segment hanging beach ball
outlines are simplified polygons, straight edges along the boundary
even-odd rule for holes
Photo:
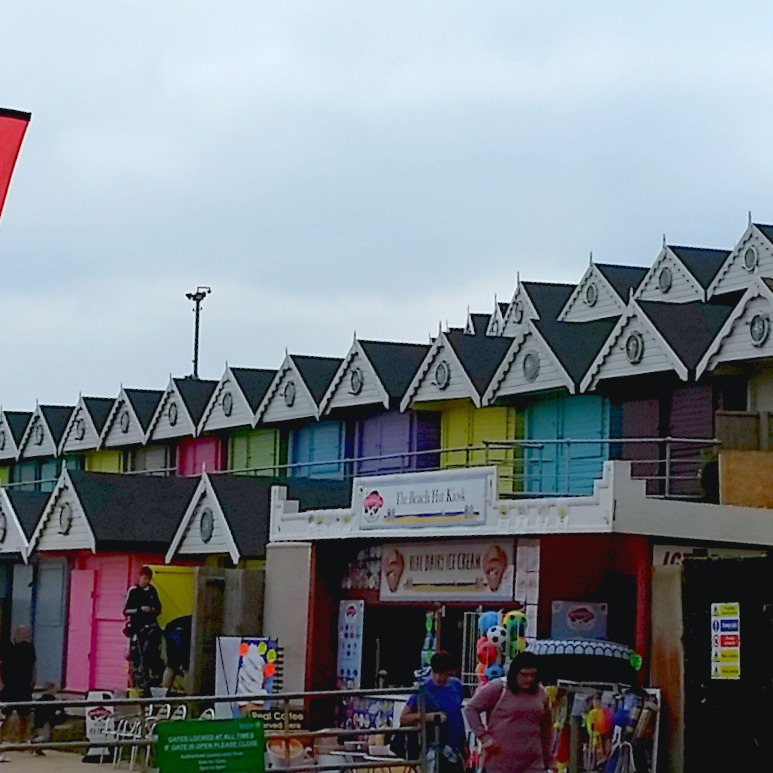
[[[491,627],[499,624],[499,617],[497,613],[493,611],[489,611],[481,614],[478,621],[479,632],[484,635]]]

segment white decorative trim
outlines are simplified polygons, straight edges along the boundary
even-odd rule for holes
[[[312,418],[319,419],[320,410],[293,360],[293,355],[287,354],[284,359],[263,399],[258,407],[253,424],[253,429],[260,423],[269,406],[276,395],[281,399],[279,388],[284,384],[287,373],[291,373],[296,382],[296,393],[293,404],[297,404],[297,392],[299,383],[314,409],[310,415],[305,413],[296,418]]]
[[[606,278],[600,270],[598,270],[595,264],[591,264],[586,270],[580,281],[572,292],[564,306],[560,311],[557,317],[557,321],[565,321],[566,317],[574,305],[579,302],[585,302],[585,288],[588,283],[592,281],[597,283],[597,299],[598,297],[598,284],[602,283],[619,303],[619,309],[622,311],[624,307],[625,301],[621,299],[617,291]]]
[[[359,341],[355,340],[352,344],[347,354],[336,372],[319,405],[318,417],[320,417],[329,413],[331,409],[331,403],[339,387],[350,370],[350,366],[359,359],[364,360],[378,384],[378,390],[380,394],[381,402],[388,411],[389,407],[389,395],[379,378],[375,368],[367,356]],[[369,401],[362,404],[374,404]]]
[[[101,450],[115,422],[119,420],[120,416],[124,409],[130,414],[130,428],[132,420],[143,435],[143,443],[146,434],[142,430],[142,425],[131,402],[128,398],[124,388],[122,387],[109,414],[102,431],[99,437],[99,441],[96,450]]]
[[[155,438],[154,433],[162,416],[167,415],[169,424],[176,433],[173,437],[198,437],[198,426],[194,424],[191,416],[173,377],[170,377],[169,382],[154,413],[144,437],[144,445]],[[176,417],[173,423],[171,415],[168,413],[173,405],[176,405]],[[180,419],[184,420],[186,427],[180,423]],[[162,440],[166,438],[158,438]]]
[[[5,537],[0,545],[0,554],[11,555],[18,552],[25,564],[29,561],[30,546],[17,513],[8,495],[7,489],[0,487],[0,510],[6,517],[10,516],[10,523],[6,523],[6,533]],[[12,538],[12,529],[16,531],[16,542]]]
[[[652,266],[647,272],[639,284],[633,296],[635,300],[641,300],[643,296],[648,283],[654,280],[654,286],[660,289],[658,281],[661,267],[670,260],[678,264],[684,272],[685,278],[697,295],[696,300],[706,301],[707,297],[707,292],[700,284],[696,278],[684,263],[672,249],[670,245],[665,245],[661,250],[658,256]]]

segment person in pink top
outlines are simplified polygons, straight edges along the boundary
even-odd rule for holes
[[[470,728],[481,741],[483,753],[483,763],[486,773],[542,773],[550,768],[551,715],[547,703],[545,691],[540,683],[536,656],[527,651],[516,656],[511,663],[506,679],[494,679],[479,690],[465,706],[464,715]],[[483,715],[487,718],[484,724]]]

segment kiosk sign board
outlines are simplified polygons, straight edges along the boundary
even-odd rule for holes
[[[480,540],[407,543],[386,545],[382,549],[382,572],[380,595],[381,601],[512,601],[514,588],[514,541],[510,539],[486,539]]]
[[[741,647],[740,604],[736,602],[711,603],[711,680],[739,680],[741,676]]]
[[[413,473],[409,475],[388,475],[355,479],[353,490],[353,513],[363,530],[378,529],[382,530],[447,526],[480,526],[486,524],[488,508],[496,493],[496,468],[479,468]]]
[[[246,771],[264,771],[265,734],[262,722],[249,718],[205,721],[193,720],[160,723],[157,727],[158,738],[156,754],[160,773],[234,773]]]

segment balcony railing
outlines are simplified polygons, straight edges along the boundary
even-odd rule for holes
[[[368,456],[362,456],[219,470],[206,470],[210,475],[231,474],[271,477],[346,480],[356,477],[482,466],[496,466],[500,496],[517,498],[586,495],[592,493],[595,480],[601,478],[604,460],[623,460],[631,462],[633,477],[646,481],[648,495],[654,496],[689,499],[711,498],[717,475],[712,467],[721,444],[718,439],[662,438],[638,438],[495,440],[475,445]],[[171,476],[177,473],[174,467],[124,472],[129,475]],[[33,482],[8,483],[7,488],[31,489]],[[35,482],[53,490],[55,479]]]

